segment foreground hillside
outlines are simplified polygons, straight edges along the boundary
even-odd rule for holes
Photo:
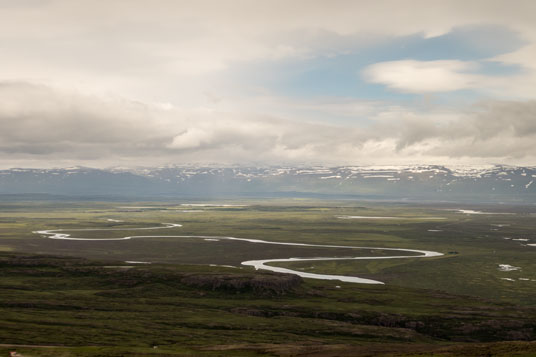
[[[412,289],[319,281],[305,281],[293,275],[248,272],[230,268],[176,265],[135,266],[119,262],[92,261],[76,258],[3,253],[0,257],[1,284],[0,289],[0,338],[5,352],[15,349],[21,354],[51,356],[204,355],[347,356],[380,354],[397,356],[427,354],[433,351],[439,355],[478,355],[486,349],[495,355],[512,356],[515,350],[528,356],[536,352],[536,344],[526,342],[489,343],[495,341],[535,340],[536,334],[536,310],[472,297],[455,295],[433,290]]]

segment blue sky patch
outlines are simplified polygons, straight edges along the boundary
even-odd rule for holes
[[[425,39],[421,33],[403,37],[389,38],[366,45],[356,43],[356,48],[346,53],[333,56],[333,52],[325,56],[321,54],[307,59],[278,62],[267,62],[241,67],[240,71],[243,80],[249,85],[264,88],[279,95],[293,97],[304,98],[321,96],[350,97],[367,100],[371,99],[393,101],[402,101],[415,100],[416,94],[401,93],[387,88],[382,85],[367,82],[361,73],[368,66],[379,62],[403,60],[416,60],[423,61],[446,60],[474,61],[480,64],[474,73],[489,75],[506,75],[513,74],[520,70],[515,66],[507,66],[500,63],[486,60],[495,56],[516,50],[525,44],[518,34],[506,28],[497,26],[473,26],[456,28],[444,35]],[[443,101],[448,101],[448,94],[440,95]],[[471,95],[472,90],[464,90],[464,96]]]

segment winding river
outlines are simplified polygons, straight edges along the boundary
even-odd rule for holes
[[[355,257],[321,257],[250,260],[240,263],[245,266],[251,266],[257,269],[267,270],[275,272],[295,274],[304,278],[320,279],[325,280],[337,280],[345,282],[368,284],[384,284],[383,282],[375,280],[349,276],[308,273],[285,268],[268,265],[270,263],[312,261],[366,260],[420,258],[442,256],[442,253],[432,251],[400,248],[366,247],[357,246],[329,245],[283,242],[277,242],[254,239],[241,238],[225,236],[181,235],[146,235],[128,236],[116,238],[85,238],[73,237],[67,232],[108,231],[141,230],[167,229],[181,227],[181,224],[169,223],[163,223],[162,226],[153,227],[131,228],[102,228],[68,229],[42,230],[32,232],[49,239],[77,241],[113,241],[148,238],[197,238],[207,240],[218,240],[241,241],[257,244],[267,244],[289,246],[330,248],[362,249],[375,250],[407,252],[421,254],[419,255],[403,255],[372,257],[363,256]]]

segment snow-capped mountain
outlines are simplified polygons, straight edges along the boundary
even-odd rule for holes
[[[193,166],[172,166],[153,168],[114,168],[105,170],[77,167],[58,169],[12,169],[0,171],[0,194],[38,193],[70,195],[176,196],[186,195],[199,197],[230,196],[313,195],[352,196],[392,199],[466,200],[517,202],[536,202],[536,167],[492,166],[465,166],[449,167],[432,165],[414,166],[388,166],[294,167],[217,167]]]

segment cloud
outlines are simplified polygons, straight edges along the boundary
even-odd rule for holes
[[[467,159],[476,158],[498,162],[508,162],[512,160],[523,159],[527,162],[533,162],[536,157],[536,148],[534,144],[536,140],[536,101],[521,102],[517,101],[489,101],[481,103],[461,113],[453,113],[449,116],[433,120],[434,115],[426,120],[421,116],[406,116],[393,126],[392,123],[383,123],[379,126],[384,128],[389,127],[400,134],[394,136],[398,152],[407,154],[416,150],[419,155],[452,159],[463,158]]]
[[[394,61],[377,63],[367,67],[364,71],[364,75],[367,80],[374,83],[383,84],[390,88],[404,92],[419,93],[442,92],[453,91],[477,87],[481,77],[467,72],[474,70],[478,67],[476,63],[453,60],[424,61],[406,60],[400,61]]]
[[[212,134],[211,133],[199,128],[191,128],[180,134],[174,137],[172,141],[168,146],[169,148],[176,149],[191,149],[198,148],[205,144],[209,144],[212,138]]]
[[[536,69],[536,63],[534,60],[536,57],[536,44],[530,44],[519,49],[519,50],[494,57],[492,60],[504,63],[506,64],[519,65],[526,68]]]
[[[480,0],[470,1],[384,0],[365,2],[346,0],[245,1],[241,0],[210,1],[159,0],[150,4],[145,0],[119,0],[111,2],[47,0],[0,2],[0,166],[84,164],[89,166],[136,165],[189,162],[252,163],[312,162],[341,163],[480,161],[536,160],[534,104],[536,81],[536,49],[535,2],[531,0],[511,2]],[[370,51],[376,44],[395,44],[401,37],[411,37],[412,42],[443,35],[455,29],[485,26],[483,47],[491,58],[474,60],[458,45],[448,60],[418,61],[410,57],[422,47],[410,47],[402,59],[397,49]],[[467,102],[425,106],[403,101],[409,96],[379,92],[375,86],[361,83],[355,86],[337,80],[344,77],[353,79],[358,68],[373,63],[362,73],[368,81],[385,86],[395,92],[435,94],[463,90],[470,90],[473,98],[488,98],[469,108]],[[325,90],[327,97],[313,98],[309,87],[324,85],[326,77],[335,78]],[[516,36],[525,47],[494,56],[506,47],[505,42]],[[485,71],[495,64],[515,70],[490,74]],[[496,33],[516,34],[500,38],[489,36],[489,27],[498,29]],[[466,47],[480,39],[471,31],[457,34],[470,34]],[[427,41],[426,53],[436,54],[432,41]],[[348,58],[363,59],[358,65],[347,64]],[[297,89],[291,79],[303,73]]]
[[[467,162],[530,162],[536,159],[536,101],[487,101],[466,109],[462,112],[441,110],[416,111],[406,107],[385,106],[378,103],[375,110],[370,102],[367,111],[373,124],[360,125],[340,123],[336,125],[285,119],[252,112],[239,112],[217,111],[200,108],[194,110],[145,103],[114,97],[105,98],[58,90],[47,86],[16,82],[3,82],[0,88],[0,166],[59,166],[70,163],[99,167],[117,165],[157,165],[169,163],[199,162],[257,164],[295,163],[356,164],[426,162],[445,163],[460,160]],[[342,108],[347,108],[350,104],[345,102]],[[339,110],[335,102],[333,110]]]
[[[531,43],[536,43],[536,31],[532,14],[536,11],[533,1],[517,1],[514,7],[507,1],[435,1],[413,0],[403,2],[390,0],[367,2],[336,0],[327,4],[323,0],[269,1],[186,1],[160,0],[149,6],[146,0],[120,0],[109,3],[90,1],[57,1],[18,1],[16,5],[3,5],[0,15],[0,40],[2,44],[0,79],[40,81],[102,94],[111,92],[146,101],[161,100],[177,104],[198,103],[200,93],[217,86],[226,92],[235,89],[233,76],[223,84],[220,76],[228,71],[238,71],[246,63],[278,61],[339,55],[361,49],[363,45],[379,40],[419,34],[426,38],[442,35],[457,27],[484,24],[492,24],[510,29]],[[442,72],[436,68],[435,75],[442,76],[458,69]],[[464,80],[460,79],[449,85],[464,86]]]
[[[5,162],[12,162],[18,157],[21,163],[40,161],[45,164],[68,160],[84,162],[92,166],[100,166],[125,160],[145,164],[158,162],[207,161],[219,162],[262,161],[297,159],[311,160],[327,146],[340,138],[345,141],[357,138],[355,133],[348,134],[326,125],[291,122],[259,114],[218,112],[206,109],[184,109],[157,104],[153,105],[114,97],[105,98],[64,91],[41,85],[17,82],[0,83],[0,149]]]
[[[536,68],[534,64],[534,50],[531,46],[515,52],[478,62],[453,60],[420,61],[412,60],[389,61],[376,63],[365,68],[362,74],[364,79],[372,83],[384,85],[388,88],[398,92],[420,94],[440,93],[469,90],[484,96],[507,99],[535,99],[534,93],[531,89],[536,85]],[[515,65],[514,71],[501,74],[485,74],[479,73],[482,65],[496,62],[506,66]]]

